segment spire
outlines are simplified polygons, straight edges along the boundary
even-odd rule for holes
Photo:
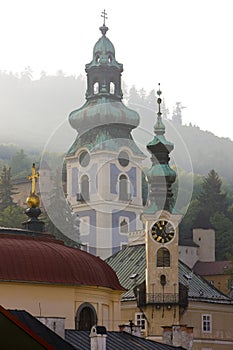
[[[161,106],[162,100],[160,96],[162,93],[162,91],[160,89],[160,82],[159,84],[159,88],[157,92],[158,97],[157,100],[158,105],[157,120],[155,125],[154,126],[154,131],[156,135],[163,135],[165,132],[165,127],[162,121],[162,117]]]
[[[166,210],[172,213],[173,209],[172,200],[173,195],[172,190],[172,185],[176,179],[176,175],[175,171],[170,168],[169,163],[170,158],[169,153],[173,150],[174,146],[171,142],[167,141],[164,135],[165,133],[165,126],[162,121],[161,105],[162,101],[161,97],[160,83],[159,85],[159,89],[157,92],[158,97],[157,100],[158,106],[157,119],[154,128],[155,135],[152,141],[148,143],[147,148],[151,155],[152,166],[147,172],[146,176],[150,186],[149,199],[149,205],[145,211],[147,213],[153,214],[159,210]]]
[[[105,25],[105,20],[108,19],[107,14],[105,11],[105,9],[104,9],[101,14],[101,17],[103,17],[103,25],[99,28],[103,36],[105,36],[107,31],[110,29]]]
[[[26,202],[27,202],[28,207],[25,211],[25,214],[29,217],[28,221],[22,224],[24,228],[32,231],[36,231],[43,232],[44,230],[44,222],[40,221],[38,218],[41,213],[41,211],[39,207],[40,205],[40,200],[38,196],[37,194],[36,196],[36,180],[39,176],[39,172],[36,172],[35,164],[33,162],[31,173],[32,174],[28,176],[28,180],[32,181],[31,182],[31,189],[30,194],[27,198]]]

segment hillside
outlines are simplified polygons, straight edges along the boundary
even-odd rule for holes
[[[85,81],[83,77],[65,76],[61,71],[55,76],[48,76],[44,72],[39,80],[32,80],[30,71],[26,70],[19,75],[4,72],[0,72],[0,116],[1,120],[0,139],[0,144],[14,144],[24,149],[26,154],[35,149],[41,152],[45,147],[45,151],[65,152],[75,138],[76,132],[68,125],[67,118],[72,110],[78,108],[83,104],[85,97]],[[233,165],[233,143],[230,139],[220,138],[207,131],[200,130],[198,126],[182,125],[182,117],[177,124],[177,118],[166,119],[165,107],[164,112],[166,128],[166,137],[174,143],[175,147],[170,159],[180,168],[196,173],[205,175],[213,168],[224,178],[233,185],[232,171]],[[133,87],[128,91],[124,91],[125,103],[140,113],[141,120],[140,127],[133,133],[140,147],[146,152],[145,145],[153,138],[153,126],[155,121],[156,97],[153,90],[147,96],[142,88],[139,92]],[[1,153],[0,160],[7,161],[6,155]],[[12,146],[10,152],[12,157]]]

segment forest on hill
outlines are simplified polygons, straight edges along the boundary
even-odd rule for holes
[[[17,74],[5,72],[0,72],[0,115],[1,119],[0,144],[11,145],[8,150],[2,146],[0,150],[0,160],[9,159],[15,145],[24,150],[28,154],[42,152],[50,142],[49,150],[56,152],[65,152],[75,139],[76,131],[71,128],[67,121],[67,117],[71,111],[80,107],[84,103],[86,85],[85,78],[81,76],[65,76],[61,70],[54,77],[42,72],[40,79],[33,80],[31,71],[28,66],[23,73]],[[201,130],[198,126],[188,125],[182,125],[182,107],[178,102],[173,111],[168,111],[163,102],[163,116],[166,126],[166,136],[168,140],[173,142],[175,146],[171,156],[177,166],[191,172],[192,168],[194,173],[206,175],[213,167],[221,176],[233,185],[232,171],[233,165],[233,141],[227,138],[220,138],[209,132]],[[139,141],[139,146],[146,152],[146,145],[153,136],[153,127],[157,111],[156,94],[154,90],[147,94],[143,88],[137,91],[135,87],[127,88],[123,83],[124,103],[140,113],[140,126],[132,132]],[[59,141],[54,137],[59,132]],[[185,148],[187,157],[183,157]],[[187,158],[191,158],[191,166]]]

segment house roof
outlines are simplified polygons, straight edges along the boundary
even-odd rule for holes
[[[106,345],[107,350],[139,350],[143,349],[148,350],[183,350],[183,347],[176,347],[160,343],[135,336],[125,332],[117,332],[111,331],[113,332],[107,332]],[[86,331],[66,330],[65,333],[65,339],[69,342],[79,350],[90,350],[90,332]]]
[[[225,274],[228,269],[230,269],[231,265],[232,264],[228,261],[227,260],[223,261],[205,262],[197,261],[192,270],[196,273],[202,276],[220,275]]]
[[[16,341],[21,338],[18,338],[19,333],[17,333],[17,330],[22,332],[27,336],[32,339],[37,343],[43,348],[49,350],[56,350],[56,348],[45,340],[45,339],[35,332],[11,312],[0,305],[0,315],[2,316],[16,326],[17,327],[16,329],[10,331],[15,331],[17,335],[17,338],[14,339],[15,333],[10,335],[14,338],[5,338],[1,337],[1,344],[11,348],[12,347],[14,346]],[[8,328],[6,323],[2,320],[1,321],[1,329],[2,329],[5,336],[6,336],[6,332],[5,334],[6,330],[9,331],[9,328]],[[25,345],[24,343],[25,347],[26,349],[26,343]],[[9,335],[7,335],[7,337],[9,337]],[[5,333],[4,331],[5,328]],[[71,347],[70,350],[72,349]]]
[[[38,339],[42,339],[45,343],[49,345],[48,349],[65,350],[72,350],[76,349],[73,346],[58,335],[43,324],[29,313],[23,310],[8,310],[11,315],[16,319],[19,321],[17,322],[21,324],[25,327],[30,330],[31,334],[35,334]]]
[[[135,300],[134,290],[135,284],[139,285],[145,280],[146,258],[145,244],[134,246],[129,246],[109,257],[106,261],[116,272],[120,282],[127,290],[122,296],[122,301]],[[212,286],[201,277],[192,272],[187,265],[180,261],[179,262],[179,282],[188,288],[188,296],[189,300],[193,300],[206,301],[214,303],[232,303],[231,299]],[[129,277],[137,275],[135,279]]]
[[[47,234],[37,234],[29,231],[23,230],[0,228],[0,281],[9,281],[39,283],[71,285],[99,286],[121,291],[125,290],[120,284],[116,274],[108,264],[99,258],[81,250],[65,246],[61,241],[55,239],[51,236]]]

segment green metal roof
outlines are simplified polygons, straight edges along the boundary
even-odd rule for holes
[[[135,284],[140,285],[145,280],[146,258],[145,244],[141,245],[129,246],[105,260],[116,272],[121,285],[128,290],[122,295],[122,301],[135,300],[135,296],[133,290]],[[187,287],[188,287],[188,294],[189,300],[195,300],[216,303],[233,303],[233,301],[225,295],[215,288],[202,278],[194,273],[183,263],[179,260],[179,282]],[[129,278],[134,274],[138,274],[137,281]]]

